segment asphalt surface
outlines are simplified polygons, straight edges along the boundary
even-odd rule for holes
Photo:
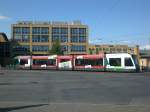
[[[27,70],[28,71],[22,70],[4,70],[0,72],[0,112],[150,112],[150,72],[140,73],[122,73],[100,72],[93,72],[71,71],[51,71],[41,70],[37,71],[31,70],[33,71]]]

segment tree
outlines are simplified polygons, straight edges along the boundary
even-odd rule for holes
[[[89,48],[89,54],[93,54],[92,50],[93,49]]]
[[[21,55],[30,55],[30,51],[26,48],[20,45],[16,40],[12,39],[10,39],[10,45],[11,57],[15,57]]]
[[[54,54],[61,55],[63,54],[63,49],[62,51],[59,39],[56,39],[52,45],[52,47],[50,51],[50,54]]]
[[[99,50],[100,49],[96,48],[96,54],[99,54]]]

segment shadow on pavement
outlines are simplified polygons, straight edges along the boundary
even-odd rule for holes
[[[30,105],[24,106],[20,106],[16,107],[18,106],[12,107],[10,107],[0,108],[0,112],[7,112],[15,110],[19,110],[28,108],[37,107],[48,105],[49,104],[39,104],[37,105]]]

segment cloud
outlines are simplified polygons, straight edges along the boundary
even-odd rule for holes
[[[10,19],[10,18],[6,16],[0,15],[0,20],[6,20]]]
[[[120,42],[120,43],[127,44],[131,44],[133,42],[129,40],[123,40],[121,41]]]
[[[150,45],[145,45],[143,46],[139,47],[142,49],[150,50]]]

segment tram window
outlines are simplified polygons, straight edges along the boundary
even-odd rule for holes
[[[20,65],[28,64],[28,60],[25,59],[21,59],[20,61]]]
[[[94,59],[90,60],[87,60],[90,62],[87,64],[94,66],[102,66],[103,64],[103,59],[97,59],[93,60]]]
[[[54,59],[50,59],[49,61],[48,59],[47,65],[56,65],[56,60]]]
[[[69,61],[69,59],[61,59],[60,62],[65,62]]]
[[[133,66],[133,64],[131,58],[125,58],[125,66]]]
[[[47,64],[47,60],[33,60],[33,64],[36,65],[43,65]]]
[[[103,59],[94,59],[96,60],[92,59],[76,59],[75,61],[75,65],[78,66],[90,65],[95,66],[102,66],[103,64]]]
[[[83,59],[76,59],[75,61],[75,65],[78,66],[84,66],[85,64],[85,60]]]
[[[109,58],[109,62],[110,66],[121,66],[121,58]]]

